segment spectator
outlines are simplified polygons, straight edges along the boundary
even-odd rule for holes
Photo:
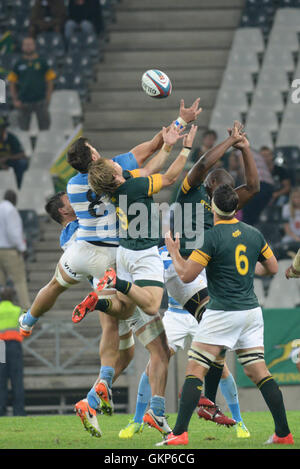
[[[1,298],[0,305],[0,340],[3,340],[5,345],[4,349],[4,363],[0,363],[0,416],[5,416],[8,397],[8,380],[10,380],[12,393],[13,416],[25,416],[24,399],[23,367],[22,338],[19,332],[19,325],[18,320],[22,310],[20,307],[13,304],[14,292],[13,288],[5,287],[0,293]]]
[[[285,242],[300,242],[300,188],[295,188],[290,195],[290,200],[288,204],[284,205],[282,212],[282,216],[284,221],[284,229],[285,235],[282,241]]]
[[[64,0],[36,0],[31,12],[31,17],[30,21],[29,32],[30,36],[35,37],[40,33],[51,31],[61,33],[62,31],[66,16],[66,9],[64,4]]]
[[[207,129],[209,130],[205,131],[202,137],[202,144],[200,148],[197,148],[192,156],[193,161],[198,161],[198,160],[202,155],[213,147],[215,146],[218,137],[217,132],[211,129]]]
[[[78,28],[87,35],[92,34],[96,32],[98,34],[103,28],[103,23],[101,6],[99,0],[70,0],[68,7],[68,18],[65,25],[65,36],[67,41],[69,41],[71,37]]]
[[[264,158],[267,166],[273,178],[274,182],[274,187],[272,197],[270,203],[275,205],[282,206],[288,201],[288,197],[291,189],[291,181],[287,170],[283,167],[276,165],[274,161],[274,156],[272,150],[265,146],[260,149],[260,152]]]
[[[252,225],[256,225],[259,221],[260,216],[262,212],[267,206],[271,200],[273,192],[274,186],[274,182],[271,174],[262,155],[256,151],[252,150],[256,165],[260,181],[260,192],[255,195],[243,208],[243,221],[248,224]]]
[[[28,168],[29,159],[25,154],[21,144],[16,136],[10,132],[9,133],[6,129],[9,124],[7,119],[5,116],[1,116],[0,119],[0,170],[5,170],[12,166],[15,173],[16,180],[18,188],[20,188],[22,183],[23,175]]]
[[[0,204],[0,284],[5,285],[9,276],[13,282],[18,296],[19,303],[22,308],[27,310],[30,306],[30,302],[27,285],[25,266],[23,255],[26,253],[26,244],[24,240],[23,227],[22,220],[16,207],[17,199],[16,193],[11,190],[5,191],[4,199]]]
[[[10,84],[10,89],[14,106],[19,111],[19,125],[22,130],[28,130],[32,113],[36,113],[40,130],[47,130],[50,125],[50,116],[48,108],[50,103],[51,96],[53,89],[53,82],[56,77],[55,72],[47,64],[46,60],[37,54],[35,40],[32,38],[28,37],[23,39],[22,46],[23,55],[21,59],[17,61],[13,69],[9,74],[7,78]]]

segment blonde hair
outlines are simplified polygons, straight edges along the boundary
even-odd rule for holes
[[[294,194],[296,194],[296,193],[300,195],[300,188],[298,187],[291,191],[290,196],[289,203],[291,219],[295,217],[295,208],[293,204],[293,200],[292,199]]]
[[[116,174],[114,167],[110,163],[109,161],[101,158],[89,164],[88,171],[88,181],[91,188],[97,195],[105,194],[111,197],[119,185],[115,178]]]

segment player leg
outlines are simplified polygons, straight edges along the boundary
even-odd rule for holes
[[[136,400],[135,414],[133,418],[125,428],[120,431],[119,436],[122,439],[132,438],[136,434],[140,433],[143,425],[143,418],[151,399],[152,394],[151,389],[151,385],[149,379],[149,371],[150,363],[149,361],[146,367],[140,378]],[[185,345],[185,340],[189,334],[187,324],[190,318],[185,317],[190,314],[175,314],[166,310],[162,320],[165,330],[170,353],[170,357],[174,355],[179,348],[183,349]],[[174,316],[179,316],[181,322],[174,320]]]
[[[31,306],[26,313],[22,314],[19,319],[20,329],[19,328],[21,335],[27,337],[31,335],[34,326],[40,317],[51,309],[54,305],[58,297],[65,291],[73,285],[79,283],[79,281],[75,280],[65,273],[60,264],[58,264],[56,268],[55,274],[49,283],[42,288],[38,293]]]
[[[236,351],[239,361],[244,368],[245,373],[253,382],[257,387],[261,393],[273,417],[275,428],[275,432],[266,442],[266,444],[294,444],[293,438],[288,425],[284,403],[282,394],[276,382],[269,371],[264,360],[264,351],[263,347],[257,347],[255,348],[250,348],[240,349]]]
[[[171,263],[165,271],[165,283],[169,296],[173,298],[180,304],[194,317],[194,321],[190,318],[190,331],[192,338],[197,330],[197,325],[201,320],[209,300],[206,275],[205,271],[202,271],[200,275],[192,282],[185,284],[182,282]],[[205,396],[201,397],[198,406],[198,416],[207,420],[211,420],[226,426],[233,424],[233,420],[224,415],[214,404],[215,403],[217,391],[224,368],[225,358],[225,354],[222,353],[211,366],[205,377]],[[211,400],[209,408],[207,399]]]
[[[284,403],[282,394],[277,384],[270,373],[266,365],[264,358],[264,328],[262,312],[260,307],[249,310],[243,311],[243,318],[244,326],[234,347],[231,347],[236,350],[238,360],[243,367],[246,374],[258,388],[262,395],[273,417],[275,428],[275,432],[266,443],[273,444],[271,443],[293,444],[293,438],[288,425]],[[240,312],[237,312],[237,316],[241,316]]]
[[[101,437],[102,433],[100,429],[96,413],[99,410],[107,410],[107,405],[101,406],[101,401],[100,397],[96,392],[92,392],[100,380],[98,378],[86,398],[76,403],[74,409],[77,415],[79,416],[84,427],[92,436]],[[124,335],[120,335],[118,343],[119,345],[119,351],[113,370],[114,371],[112,379],[112,383],[114,383],[120,375],[127,367],[133,358],[134,352],[134,342],[132,332],[128,327],[125,331],[123,326],[122,332],[119,327],[119,332]],[[100,343],[99,351],[103,350],[103,344]],[[106,332],[112,329],[111,325],[106,328]],[[109,370],[105,369],[105,377],[107,377],[106,373]],[[101,374],[102,370],[100,369],[100,377],[104,375]],[[105,328],[106,323],[103,323]],[[100,358],[102,360],[101,355]]]
[[[246,438],[250,437],[250,433],[246,427],[243,421],[240,411],[238,392],[237,385],[225,362],[222,377],[220,383],[220,389],[225,399],[233,419],[237,422],[236,427],[237,438]]]

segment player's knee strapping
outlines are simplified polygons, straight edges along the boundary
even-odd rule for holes
[[[161,317],[159,317],[145,325],[145,329],[139,334],[137,336],[142,345],[145,347],[159,336],[164,330],[164,326],[160,318]]]
[[[216,358],[214,355],[199,347],[194,344],[193,344],[191,348],[189,349],[188,354],[188,360],[190,361],[194,361],[205,368],[209,369],[214,362],[215,362]]]
[[[129,349],[130,348],[135,345],[133,334],[131,334],[130,337],[126,338],[120,338],[119,345],[119,349],[120,351]]]
[[[244,367],[257,363],[265,361],[264,360],[264,352],[260,349],[255,349],[246,352],[242,352],[238,354],[238,360],[240,364]]]
[[[64,278],[63,278],[58,265],[56,267],[55,274],[55,278],[58,283],[63,287],[65,288],[69,288],[73,285],[64,280]]]
[[[208,294],[208,290],[207,288],[203,288],[195,294],[186,302],[184,306],[186,310],[190,312],[196,319],[199,323],[205,310],[205,307],[209,300]]]

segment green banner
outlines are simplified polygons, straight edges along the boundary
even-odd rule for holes
[[[297,349],[300,349],[300,308],[292,309],[263,309],[264,325],[265,361],[270,372],[279,385],[300,385],[300,373],[297,368],[295,361],[297,358]],[[236,360],[236,381],[238,386],[243,387],[255,386],[245,374],[241,365]]]

